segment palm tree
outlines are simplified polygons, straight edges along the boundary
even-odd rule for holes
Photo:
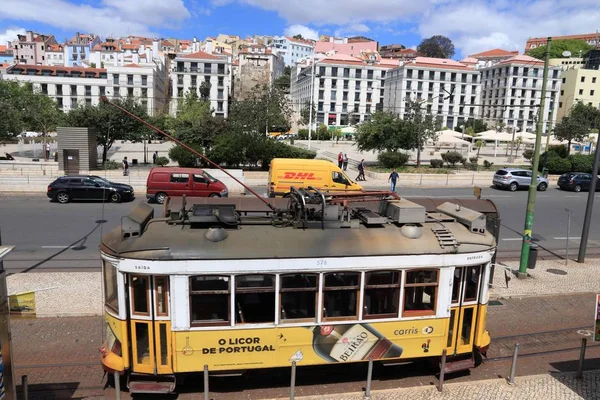
[[[486,146],[486,144],[484,140],[477,140],[475,144],[475,145],[477,149],[477,158],[479,158],[479,156],[481,148]]]

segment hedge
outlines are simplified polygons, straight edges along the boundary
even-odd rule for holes
[[[379,164],[386,168],[397,168],[402,166],[406,164],[409,159],[409,155],[401,152],[383,152],[378,155],[378,160]]]

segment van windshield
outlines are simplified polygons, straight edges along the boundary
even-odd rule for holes
[[[218,179],[215,178],[210,174],[206,171],[203,171],[203,174],[212,181],[217,182],[218,182]]]

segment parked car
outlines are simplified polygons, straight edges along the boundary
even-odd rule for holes
[[[513,191],[515,191],[522,187],[530,187],[533,175],[531,170],[520,169],[516,168],[503,168],[496,172],[493,178],[493,185],[497,188],[507,188]],[[544,191],[548,188],[548,179],[539,175],[537,177],[537,190]]]
[[[574,172],[568,172],[560,176],[558,180],[558,186],[563,190],[569,190],[577,192],[584,191],[589,191],[592,180],[592,174],[588,173]],[[596,176],[596,186],[595,190],[600,192],[600,184],[598,176]]]
[[[47,196],[52,200],[64,204],[72,200],[95,200],[110,201],[114,203],[133,200],[135,196],[133,187],[129,185],[113,182],[107,180],[98,176],[90,175],[71,175],[58,178],[47,187]]]
[[[193,168],[169,167],[157,167],[151,169],[147,181],[147,191],[146,196],[148,200],[153,200],[159,204],[163,204],[167,197],[181,196],[183,195],[197,197],[228,197],[228,188],[220,181],[212,176],[207,172],[201,169]]]

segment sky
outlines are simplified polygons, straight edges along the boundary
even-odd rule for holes
[[[77,32],[98,34],[102,36],[140,35],[154,37],[172,37],[203,40],[208,36],[215,36],[219,33],[247,36],[254,34],[273,35],[293,35],[299,33],[306,37],[315,39],[320,35],[352,36],[362,35],[377,41],[382,45],[395,43],[415,48],[424,38],[439,34],[449,37],[456,47],[455,59],[494,48],[523,51],[527,38],[558,35],[596,32],[600,27],[600,10],[597,0],[324,0],[25,0],[1,0],[0,5],[0,45],[26,30],[55,35],[59,42],[69,39]]]

